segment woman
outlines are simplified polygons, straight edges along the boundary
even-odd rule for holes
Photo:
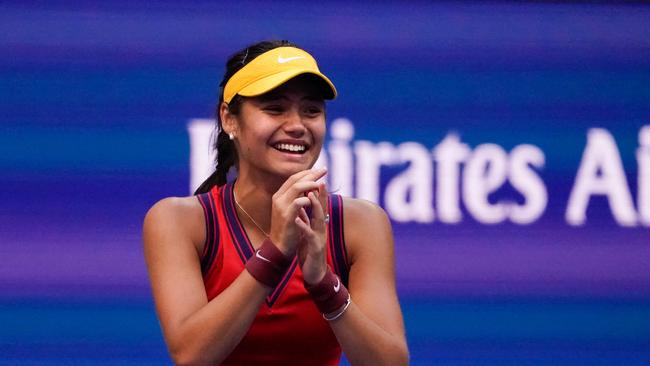
[[[227,63],[218,110],[217,170],[197,191],[197,196],[164,199],[155,204],[146,215],[143,230],[145,254],[158,314],[165,339],[174,362],[178,364],[233,365],[267,364],[288,365],[337,365],[343,350],[353,365],[400,365],[409,362],[401,313],[395,290],[393,244],[389,220],[381,208],[369,202],[327,194],[324,184],[318,181],[326,175],[326,169],[311,170],[321,150],[325,133],[325,100],[336,97],[334,85],[321,73],[311,55],[286,41],[259,42],[232,56]],[[236,166],[237,181],[226,182],[230,166]]]

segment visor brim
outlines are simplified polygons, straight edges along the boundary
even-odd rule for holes
[[[312,70],[307,70],[296,69],[292,70],[287,70],[259,79],[240,90],[237,94],[242,96],[249,97],[261,95],[278,87],[293,78],[300,75],[307,74],[314,75],[324,82],[323,85],[323,99],[330,100],[336,98],[337,92],[335,87],[331,81],[325,76]]]

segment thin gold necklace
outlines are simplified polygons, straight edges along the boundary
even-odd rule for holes
[[[257,223],[239,203],[237,199],[233,187],[233,197],[236,204],[242,211],[251,221],[267,238],[270,238],[270,236],[267,232],[262,229],[260,225],[257,224]]]

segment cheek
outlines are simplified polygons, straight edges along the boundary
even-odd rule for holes
[[[326,132],[326,124],[324,119],[321,121],[313,123],[310,127],[310,130],[314,138],[318,139],[323,140]]]
[[[270,138],[273,133],[273,125],[272,121],[267,121],[263,116],[256,118],[250,118],[247,120],[245,125],[241,127],[241,131],[243,136],[246,140],[247,145],[251,148],[251,144],[253,150],[257,148],[260,144],[265,145]]]
[[[245,144],[244,149],[248,156],[254,155],[258,155],[264,152],[267,146],[268,135],[258,134],[260,133],[254,133],[256,134],[251,134]]]
[[[319,127],[313,131],[314,141],[317,146],[321,147],[325,138],[326,130],[324,123],[323,123],[322,127]]]
[[[253,159],[259,159],[261,154],[263,155],[268,145],[267,143],[270,135],[268,131],[264,131],[260,129],[254,129],[246,128],[241,130],[240,145],[242,155],[248,158]]]

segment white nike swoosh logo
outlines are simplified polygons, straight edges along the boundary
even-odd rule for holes
[[[336,277],[337,281],[337,284],[333,286],[335,292],[338,293],[340,289],[340,285],[341,285],[338,277]]]
[[[256,253],[256,257],[261,259],[266,262],[271,263],[271,261],[261,255],[260,254],[260,250],[257,250]]]
[[[304,58],[304,56],[297,56],[293,57],[283,58],[280,56],[278,56],[277,61],[282,64],[293,60],[300,59]]]

